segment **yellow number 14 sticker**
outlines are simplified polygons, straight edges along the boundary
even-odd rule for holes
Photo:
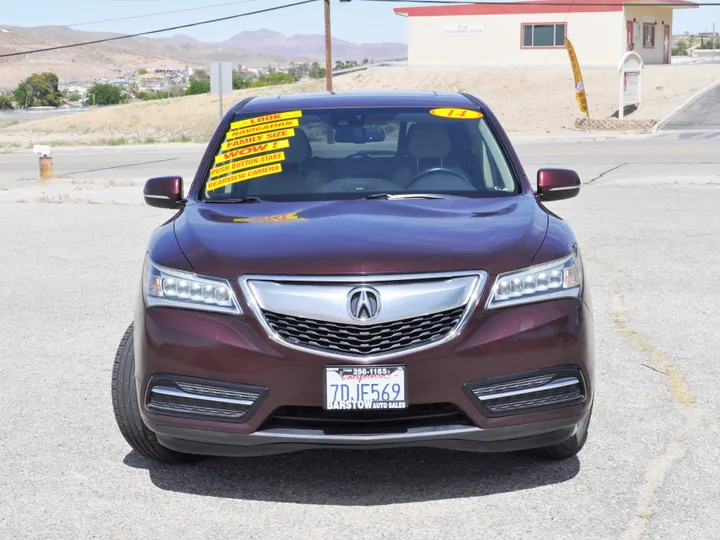
[[[431,114],[440,117],[450,118],[465,119],[478,119],[483,117],[483,114],[481,112],[472,110],[465,109],[451,108],[440,108],[436,109],[433,109],[428,112]]]

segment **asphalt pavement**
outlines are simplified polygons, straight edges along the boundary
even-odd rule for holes
[[[688,130],[720,130],[720,83],[716,85],[683,108],[661,125],[660,130],[665,131]]]
[[[532,142],[519,138],[514,144],[528,176],[533,180],[538,169],[544,167],[570,167],[577,171],[583,182],[593,181],[602,175],[606,182],[619,181],[630,182],[634,179],[651,178],[655,181],[700,181],[718,176],[720,130],[711,131],[663,132],[651,137],[638,138],[634,137],[592,141]],[[176,143],[164,145],[128,146],[93,148],[70,148],[53,150],[53,171],[56,176],[76,181],[95,180],[122,182],[141,182],[152,176],[181,175],[188,185],[195,176],[199,162],[205,150],[205,145]],[[0,189],[15,188],[37,183],[39,179],[39,164],[37,156],[28,151],[0,154]]]
[[[142,205],[141,180],[161,173],[192,175],[201,150],[119,149],[62,151],[54,156],[56,171],[67,171],[67,178],[42,184],[28,178],[37,158],[29,154],[0,155],[4,191],[0,192],[0,258],[2,262],[0,340],[0,539],[154,538],[449,539],[472,537],[515,539],[716,539],[720,528],[720,390],[719,288],[715,285],[720,258],[720,158],[714,138],[687,139],[663,135],[652,139],[550,144],[518,143],[518,150],[530,177],[542,166],[575,168],[585,184],[577,198],[547,204],[573,226],[580,243],[594,302],[598,376],[597,398],[588,443],[578,457],[561,463],[541,461],[522,455],[479,455],[436,450],[322,451],[245,459],[214,459],[195,466],[171,467],[151,463],[132,452],[116,428],[109,395],[112,360],[122,334],[131,320],[141,264],[149,234],[172,214]]]

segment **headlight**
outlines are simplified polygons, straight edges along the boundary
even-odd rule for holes
[[[582,282],[582,266],[580,254],[576,251],[571,255],[558,260],[498,275],[486,305],[486,309],[495,309],[503,307],[568,297],[578,297]]]
[[[239,315],[243,313],[228,280],[207,277],[160,266],[154,263],[146,256],[143,274],[143,287],[147,306],[176,307]]]

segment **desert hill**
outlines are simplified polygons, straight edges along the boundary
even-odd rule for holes
[[[110,78],[141,68],[183,69],[188,66],[207,67],[213,60],[230,61],[234,64],[258,67],[287,65],[293,62],[320,61],[324,60],[324,38],[320,35],[296,35],[288,37],[280,33],[264,30],[244,31],[222,43],[201,42],[183,34],[167,37],[135,37],[100,44],[0,59],[0,90],[13,88],[23,79],[36,72],[53,71],[63,80],[91,80],[95,78]],[[115,33],[82,31],[60,26],[12,27],[0,25],[0,54],[64,45],[121,36]],[[388,59],[406,56],[407,47],[399,43],[355,44],[342,40],[334,39],[334,58],[339,60]]]
[[[323,35],[315,34],[300,34],[289,36],[266,29],[252,31],[242,31],[222,44],[247,50],[260,51],[290,57],[300,51],[302,55],[317,61],[323,61],[325,52],[325,39]],[[407,57],[407,45],[402,43],[366,43],[358,44],[336,38],[332,39],[332,47],[334,59],[343,61],[354,60],[360,61],[366,58],[370,60],[380,60],[403,59]]]

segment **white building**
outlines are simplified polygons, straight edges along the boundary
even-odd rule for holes
[[[464,4],[394,8],[395,13],[408,17],[408,62],[410,66],[535,67],[568,65],[568,55],[564,45],[564,38],[568,37],[574,47],[581,67],[615,68],[624,52],[632,50],[638,53],[646,64],[670,63],[673,9],[698,8],[699,4],[685,0],[641,0],[632,2],[654,4],[647,6],[623,6],[623,0],[575,0],[572,5],[486,4]]]

